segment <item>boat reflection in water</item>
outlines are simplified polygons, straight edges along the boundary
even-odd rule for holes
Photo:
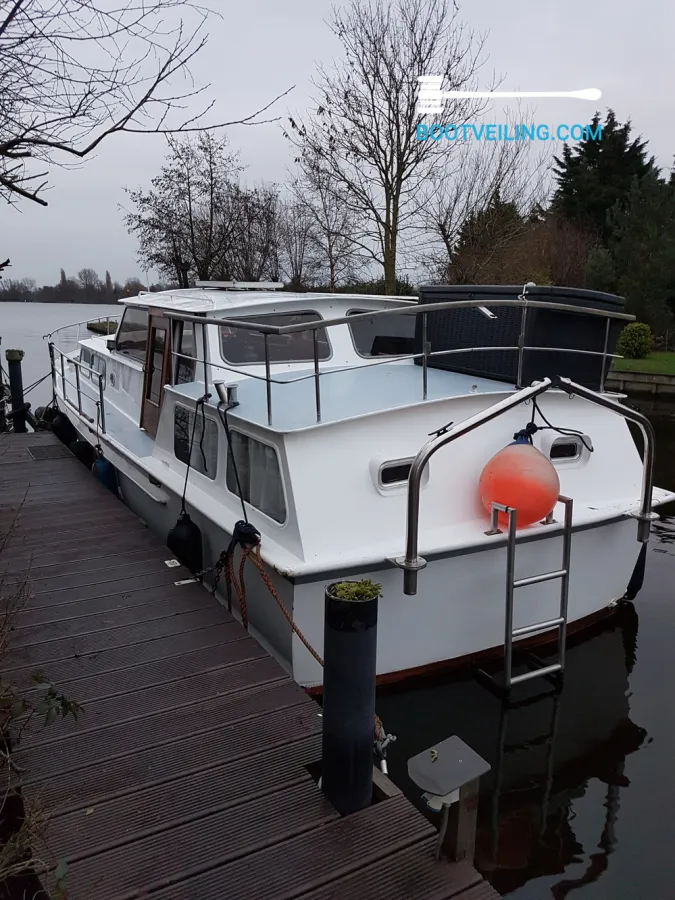
[[[646,731],[630,720],[628,679],[635,661],[638,616],[632,603],[622,602],[612,616],[569,643],[564,689],[550,693],[541,678],[514,688],[509,707],[471,677],[420,686],[403,694],[380,692],[377,710],[389,729],[398,736],[389,764],[390,776],[435,823],[438,817],[424,807],[419,791],[407,777],[406,760],[452,734],[457,734],[490,763],[493,769],[482,778],[476,841],[476,865],[499,892],[506,895],[536,878],[560,874],[560,880],[546,893],[558,900],[601,877],[616,843],[614,828],[619,809],[621,788],[629,783],[624,773],[625,757],[639,749],[647,739]],[[574,801],[584,796],[593,779],[605,785],[600,830],[591,847],[584,847],[575,831]],[[564,877],[566,868],[587,859],[586,869],[578,877]]]

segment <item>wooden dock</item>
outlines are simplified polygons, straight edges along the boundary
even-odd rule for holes
[[[0,435],[0,592],[7,598],[26,577],[31,591],[16,621],[4,679],[27,687],[36,669],[85,708],[78,721],[30,722],[15,753],[26,803],[41,802],[50,814],[46,845],[33,850],[50,864],[41,884],[53,891],[55,866],[65,859],[67,900],[256,900],[347,900],[495,900],[499,897],[469,864],[434,861],[435,828],[383,777],[380,800],[368,809],[342,819],[324,798],[307,767],[321,759],[321,721],[316,703],[200,584],[180,582],[191,577],[184,568],[166,566],[172,554],[50,434]]]

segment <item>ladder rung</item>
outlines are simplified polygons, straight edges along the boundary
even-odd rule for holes
[[[560,662],[546,667],[534,669],[534,670],[512,677],[510,683],[511,685],[554,673],[563,670]]]
[[[515,629],[512,633],[513,638],[541,631],[558,626],[566,620],[562,617],[558,617],[553,619]]]
[[[567,573],[567,569],[562,569],[543,574],[515,580],[513,584],[513,588],[536,584],[564,577]]]

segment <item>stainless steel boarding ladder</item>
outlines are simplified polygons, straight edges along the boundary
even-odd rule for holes
[[[559,495],[558,502],[563,504],[565,509],[562,537],[562,564],[560,569],[519,579],[515,579],[516,537],[517,528],[516,509],[493,502],[491,508],[491,529],[486,533],[490,535],[502,533],[498,526],[498,512],[506,513],[508,520],[507,533],[506,590],[504,648],[504,684],[500,685],[482,669],[479,675],[500,690],[508,693],[513,685],[538,677],[561,680],[564,672],[567,629],[573,507],[573,499]],[[560,578],[560,590],[559,613],[557,617],[513,629],[515,591],[519,588],[551,581]],[[530,667],[529,671],[513,676],[513,641],[547,631],[557,627],[557,662],[546,665],[534,654],[529,654],[523,658]],[[549,523],[553,521],[549,516]]]

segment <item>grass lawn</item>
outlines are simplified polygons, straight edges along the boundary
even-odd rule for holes
[[[627,372],[638,372],[654,374],[675,375],[675,352],[654,352],[644,359],[615,359],[612,366],[613,370]]]

